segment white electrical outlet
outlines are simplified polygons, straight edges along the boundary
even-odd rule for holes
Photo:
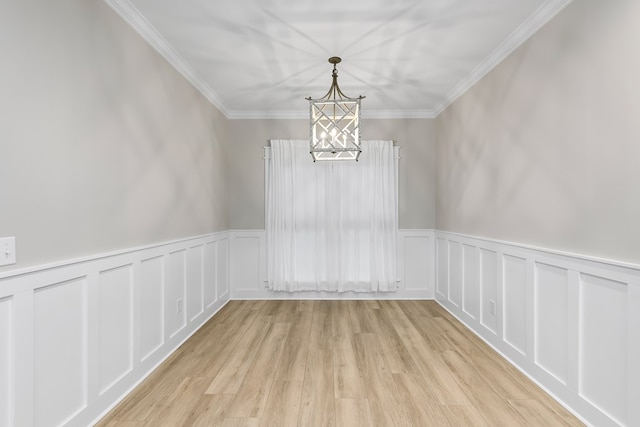
[[[183,300],[181,299],[177,299],[176,304],[176,312],[179,314],[181,314],[183,310]]]
[[[15,237],[8,237],[4,238],[0,238],[0,266],[13,264],[17,263],[16,262]]]
[[[494,300],[489,300],[489,308],[490,314],[495,316],[496,314],[496,304]]]

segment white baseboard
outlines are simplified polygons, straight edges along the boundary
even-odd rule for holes
[[[0,276],[0,425],[30,426],[47,425],[85,426],[93,424],[138,384],[229,300],[228,261],[228,232],[222,232],[178,241],[6,272]]]

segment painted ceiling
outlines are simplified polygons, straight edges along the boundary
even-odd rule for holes
[[[319,99],[330,87],[332,66],[327,61],[330,56],[340,56],[343,60],[338,66],[338,82],[344,93],[352,97],[364,95],[362,107],[364,117],[435,117],[445,108],[560,11],[570,0],[326,0],[322,1],[242,0],[227,2],[212,0],[105,0],[215,105],[229,118],[291,118],[308,116],[308,96]]]

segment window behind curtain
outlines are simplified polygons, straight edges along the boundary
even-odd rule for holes
[[[313,162],[309,154],[309,142],[305,140],[272,140],[270,158],[267,164],[266,202],[267,256],[267,272],[269,288],[280,291],[355,291],[359,292],[392,291],[396,288],[397,179],[395,150],[392,141],[364,141],[362,154],[359,161]]]

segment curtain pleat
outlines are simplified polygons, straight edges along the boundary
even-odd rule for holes
[[[269,289],[280,291],[354,291],[358,292],[391,291],[396,290],[396,251],[397,211],[394,150],[392,141],[363,141],[363,151],[358,162],[314,162],[310,159],[308,140],[272,140],[266,198],[267,272]]]

